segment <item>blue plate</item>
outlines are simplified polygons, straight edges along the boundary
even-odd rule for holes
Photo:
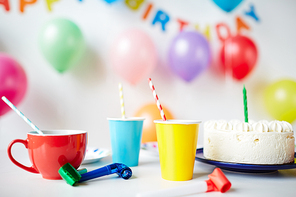
[[[247,173],[267,173],[274,172],[278,170],[291,169],[296,168],[296,163],[279,165],[263,165],[251,164],[231,163],[217,161],[206,159],[204,158],[203,153],[203,148],[200,148],[196,150],[196,155],[195,160],[212,165],[214,165],[222,169],[228,170],[231,171]],[[296,157],[296,153],[295,152],[294,157]]]

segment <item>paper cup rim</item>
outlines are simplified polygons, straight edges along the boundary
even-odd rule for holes
[[[65,136],[81,134],[86,134],[87,132],[88,131],[80,130],[53,130],[55,129],[51,130],[47,129],[49,130],[41,130],[44,134],[45,135],[39,134],[35,131],[32,131],[28,132],[28,135],[41,136]]]
[[[129,117],[125,118],[107,118],[107,120],[122,121],[138,121],[145,120],[145,118],[143,117]]]
[[[175,119],[177,120],[165,120],[167,121],[160,120],[156,120],[152,121],[155,123],[166,124],[186,124],[184,125],[193,124],[200,124],[203,122],[200,120],[181,120]]]

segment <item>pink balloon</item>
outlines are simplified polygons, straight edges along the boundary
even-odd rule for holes
[[[129,82],[134,85],[142,79],[150,74],[157,65],[157,56],[156,49],[153,42],[147,34],[139,30],[129,30],[120,35],[116,40],[111,48],[110,55],[110,60],[115,72]]]
[[[24,70],[19,63],[14,60],[13,58],[6,54],[2,53],[0,53],[0,97],[1,99],[3,95],[15,105],[17,105],[23,98],[26,92],[27,88],[27,79],[26,74]],[[10,107],[5,103],[1,100],[0,101],[0,116],[1,116],[10,110]]]

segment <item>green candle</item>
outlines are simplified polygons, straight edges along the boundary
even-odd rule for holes
[[[245,86],[245,84],[243,88],[243,92],[244,106],[244,110],[245,122],[249,123],[248,122],[248,115],[247,100],[247,92]]]

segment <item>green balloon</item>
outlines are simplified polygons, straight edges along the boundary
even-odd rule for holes
[[[85,44],[83,36],[81,31],[77,25],[73,22],[67,19],[59,18],[50,21],[45,24],[41,31],[39,39],[39,43],[41,50],[43,54],[47,60],[55,69],[61,73],[65,72],[67,70],[78,62],[81,57],[83,53],[85,48]]]

